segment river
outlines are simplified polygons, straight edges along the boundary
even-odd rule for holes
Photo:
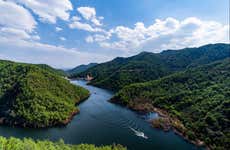
[[[142,115],[125,108],[109,102],[108,101],[113,95],[113,93],[109,91],[99,88],[93,86],[87,85],[85,81],[77,80],[75,81],[70,81],[74,84],[79,85],[86,88],[91,92],[91,96],[85,101],[79,105],[80,110],[80,114],[76,115],[72,121],[67,126],[63,127],[56,127],[43,129],[18,128],[14,127],[0,126],[0,135],[5,137],[9,137],[11,136],[21,138],[28,137],[26,138],[41,139],[47,139],[55,141],[62,139],[67,143],[72,144],[86,143],[98,145],[104,145],[116,143],[122,144],[131,150],[152,150],[156,149],[167,150],[192,150],[201,149],[187,142],[181,137],[177,135],[172,132],[165,132],[151,127],[147,120],[151,118],[158,117],[157,113],[146,114],[148,115]],[[134,135],[136,134],[129,128],[133,128],[142,132],[149,138],[147,139]]]

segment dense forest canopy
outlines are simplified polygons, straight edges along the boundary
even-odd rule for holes
[[[150,103],[155,107],[165,110],[173,117],[177,118],[182,122],[186,129],[183,131],[191,139],[199,138],[214,149],[230,149],[230,117],[230,58],[228,58],[223,60],[195,68],[191,68],[159,79],[147,82],[133,84],[126,86],[115,95],[113,101],[129,106],[131,108],[138,104],[145,103],[146,101]]]
[[[79,112],[75,104],[88,97],[89,93],[87,90],[69,83],[69,81],[60,76],[60,72],[56,71],[50,67],[38,65],[27,64],[10,62],[11,61],[0,61],[0,111],[1,123],[24,126],[35,127],[44,127],[61,124],[66,124],[74,113]]]
[[[53,73],[63,76],[65,76],[66,75],[64,71],[60,69],[55,69],[50,66],[46,64],[39,64],[35,65],[50,72]]]
[[[223,58],[229,57],[230,53],[230,44],[211,44],[200,47],[196,48],[187,48],[180,50],[168,50],[157,54],[148,52],[143,52],[135,56],[126,58],[119,57],[109,62],[103,63],[90,68],[83,72],[78,74],[74,74],[70,75],[71,78],[80,77],[84,77],[89,74],[95,78],[90,83],[94,85],[112,90],[118,90],[127,85],[131,83],[148,81],[156,79],[187,68],[194,67],[212,62],[218,60],[225,59]]]
[[[102,146],[97,147],[93,145],[87,144],[74,145],[66,144],[61,140],[57,142],[51,142],[46,140],[42,141],[38,140],[36,141],[32,139],[28,139],[26,138],[22,140],[21,139],[13,138],[14,137],[8,138],[0,137],[0,149],[3,150],[126,150],[126,148],[120,145]]]

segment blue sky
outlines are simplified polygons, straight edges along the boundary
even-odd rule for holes
[[[45,0],[35,0],[31,1],[27,0],[0,0],[0,59],[6,59],[16,61],[32,63],[45,63],[58,68],[70,68],[82,64],[86,64],[92,62],[102,62],[110,60],[117,56],[121,56],[125,57],[137,54],[142,51],[159,52],[166,49],[178,49],[186,47],[193,47],[211,43],[229,43],[229,0],[131,0]]]

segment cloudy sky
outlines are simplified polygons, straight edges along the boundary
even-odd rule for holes
[[[37,63],[45,63],[58,68],[68,68],[76,66],[80,64],[86,64],[92,62],[104,62],[118,56],[129,56],[134,55],[142,51],[159,52],[166,49],[178,49],[186,47],[194,47],[210,43],[229,43],[229,0],[131,0],[0,0],[0,59],[5,59],[22,62]]]

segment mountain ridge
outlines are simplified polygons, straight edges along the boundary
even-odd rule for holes
[[[90,63],[86,65],[84,64],[77,66],[72,69],[67,69],[69,70],[65,71],[68,75],[69,76],[73,76],[74,74],[78,74],[85,71],[90,68],[95,66],[99,63]]]
[[[90,84],[100,87],[106,88],[111,90],[116,91],[127,85],[131,83],[138,82],[143,82],[156,79],[175,72],[183,70],[189,67],[194,67],[212,62],[218,60],[223,59],[230,56],[230,44],[224,44],[218,43],[220,44],[212,44],[206,45],[196,48],[185,48],[181,50],[170,50],[164,51],[160,53],[142,52],[140,54],[130,57],[125,58],[121,57],[118,57],[108,62],[102,63],[90,68],[85,71],[75,75],[69,77],[71,78],[78,77],[84,77],[90,75],[94,77]]]

